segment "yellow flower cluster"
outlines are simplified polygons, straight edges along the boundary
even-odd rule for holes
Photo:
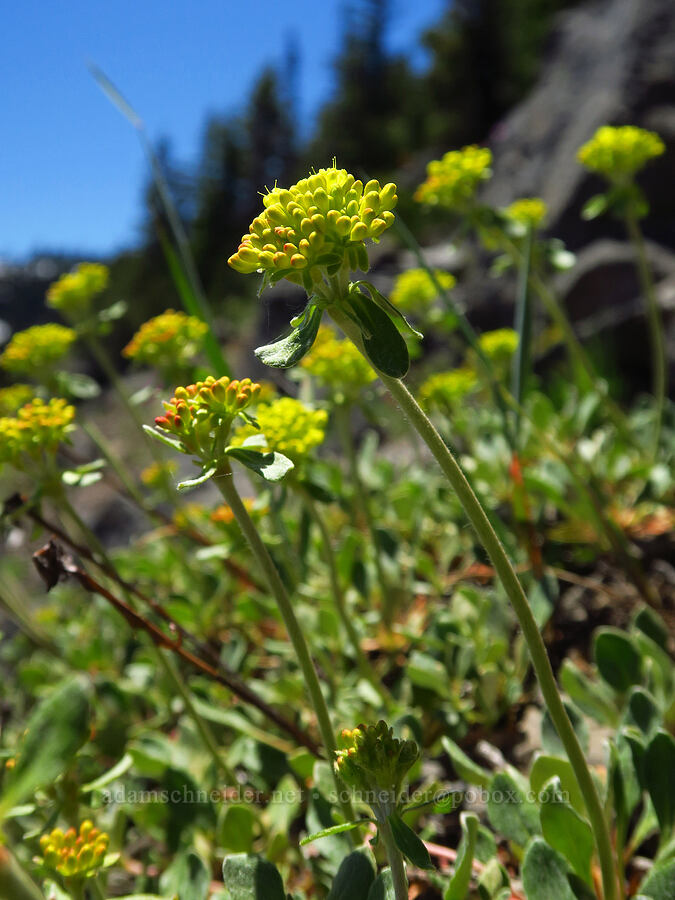
[[[216,379],[209,375],[205,380],[183,387],[176,387],[172,400],[164,402],[165,414],[155,418],[155,426],[179,438],[186,452],[210,456],[213,448],[213,435],[217,430],[226,434],[235,416],[242,412],[256,400],[260,392],[260,385],[252,382],[250,378],[233,380],[226,376]]]
[[[53,452],[73,429],[73,422],[76,410],[63,398],[53,398],[48,401],[35,398],[18,410],[15,416],[0,418],[0,463],[9,463],[20,469],[24,456],[35,457],[42,451]]]
[[[378,181],[372,180],[365,184],[343,169],[329,168],[320,170],[287,189],[276,187],[263,197],[264,211],[253,220],[236,253],[228,261],[230,266],[244,274],[265,270],[273,274],[275,280],[284,277],[305,287],[309,291],[327,275],[332,275],[342,268],[368,270],[368,259],[364,243],[367,238],[377,241],[381,235],[394,221],[393,209],[397,201],[396,187],[392,182],[381,187]]]
[[[508,361],[516,350],[518,345],[518,333],[512,329],[507,328],[503,328],[482,333],[479,337],[478,341],[479,345],[488,358],[497,363]]]
[[[152,488],[156,488],[162,485],[168,479],[174,476],[177,470],[177,464],[171,461],[154,462],[142,470],[140,474],[141,482],[148,487]]]
[[[548,211],[546,203],[541,198],[523,198],[513,202],[503,211],[507,218],[518,224],[534,230],[540,227],[543,223],[546,217]]]
[[[32,386],[25,384],[17,383],[4,388],[0,388],[0,415],[5,416],[12,415],[22,406],[29,402],[35,395],[35,390]]]
[[[419,748],[413,740],[400,740],[394,737],[393,732],[382,719],[375,725],[368,726],[360,725],[352,730],[342,730],[340,742],[344,748],[336,751],[335,768],[345,783],[361,791],[368,792],[381,790],[385,792],[386,800],[396,803],[404,777],[419,757]]]
[[[0,357],[0,366],[9,371],[31,374],[38,373],[52,365],[66,355],[77,337],[76,332],[72,329],[56,323],[33,326],[14,334]]]
[[[307,456],[312,450],[323,442],[328,416],[325,410],[311,410],[299,401],[289,397],[282,397],[269,404],[261,404],[256,410],[256,418],[260,427],[260,432],[249,424],[238,429],[232,439],[232,445],[241,445],[247,438],[260,433],[264,435],[268,449],[279,452],[295,462]]]
[[[357,389],[373,381],[377,376],[373,370],[356,348],[350,341],[339,339],[333,329],[328,326],[321,326],[311,350],[302,360],[300,365],[327,386],[345,389]]]
[[[103,865],[109,841],[108,835],[96,828],[90,820],[85,820],[80,824],[79,832],[73,827],[64,832],[59,828],[55,828],[48,834],[43,835],[40,839],[44,865],[66,877],[81,876],[87,875]]]
[[[391,302],[403,312],[413,314],[429,307],[438,296],[438,291],[430,275],[424,268],[413,268],[399,275],[396,280],[390,296]],[[450,290],[456,285],[456,279],[449,273],[435,268],[434,273],[436,280],[443,290]]]
[[[107,267],[100,264],[83,262],[78,265],[74,271],[63,275],[48,288],[46,301],[48,305],[62,312],[68,317],[74,317],[88,310],[94,297],[106,289],[109,278],[109,271]]]
[[[123,355],[138,362],[161,367],[179,365],[189,361],[198,353],[203,339],[208,330],[208,325],[198,318],[170,309],[165,312],[145,322],[122,351]]]
[[[473,199],[480,184],[491,176],[492,153],[489,149],[471,145],[458,150],[448,152],[439,160],[431,160],[427,166],[427,178],[417,189],[413,199],[425,204],[452,209],[464,207]]]
[[[648,161],[663,154],[666,147],[658,134],[633,126],[602,126],[596,132],[592,139],[580,148],[577,155],[579,162],[591,170],[599,173],[611,180],[620,179],[631,176],[644,167]]]
[[[420,400],[423,406],[428,409],[435,407],[444,408],[460,400],[468,394],[476,387],[478,379],[472,368],[458,368],[445,372],[436,373],[425,380],[420,388]]]

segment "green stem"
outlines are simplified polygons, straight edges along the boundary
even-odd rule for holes
[[[7,900],[44,900],[44,894],[23,869],[14,855],[7,847],[0,844],[0,898]]]
[[[275,565],[244,505],[235,486],[230,466],[219,471],[214,480],[232,511],[263,573],[277,604],[296,654],[314,710],[329,766],[333,775],[339,803],[347,821],[353,821],[355,817],[351,802],[344,799],[344,787],[333,768],[337,745],[328,710],[304,634],[295,614],[290,597]]]
[[[95,900],[106,900],[104,891],[101,885],[99,880],[99,876],[95,876],[94,878],[88,880],[88,884],[94,896]]]
[[[378,829],[384,845],[392,876],[395,900],[408,900],[408,883],[402,854],[395,841],[391,827],[387,819],[380,821],[378,818]]]
[[[657,405],[655,431],[653,441],[653,457],[657,455],[660,439],[665,401],[667,373],[667,359],[664,332],[656,294],[648,260],[644,238],[637,219],[631,214],[626,216],[626,228],[636,254],[636,261],[641,288],[645,298],[653,367],[653,391]]]
[[[217,771],[221,773],[231,785],[235,785],[237,781],[235,774],[224,761],[217,744],[215,737],[208,724],[196,709],[191,695],[187,686],[169,654],[157,647],[157,656],[163,669],[184,702],[186,710],[197,728],[204,745],[211,756]]]
[[[389,705],[390,697],[373,669],[361,647],[359,637],[347,608],[346,600],[340,583],[335,556],[332,546],[330,533],[324,519],[311,495],[299,485],[298,490],[310,515],[319,529],[325,561],[328,569],[333,599],[340,619],[346,632],[353,650],[359,672],[373,687],[377,691],[386,709]]]
[[[378,539],[368,493],[360,475],[357,456],[352,435],[350,420],[350,409],[347,405],[338,403],[335,408],[336,412],[336,422],[339,434],[348,463],[354,504],[360,511],[372,544],[377,579],[382,599],[383,618],[386,626],[390,628],[393,614],[392,603],[392,593],[382,563]]]
[[[577,736],[562,701],[543,639],[525,594],[512,565],[488,518],[461,469],[432,423],[415,400],[403,382],[378,371],[379,377],[400,405],[413,427],[428,446],[459,499],[471,524],[486,551],[511,602],[521,627],[547,708],[568,756],[580,788],[585,798],[601,866],[605,900],[617,900],[616,864],[613,854],[609,831],[600,799]],[[363,346],[359,330],[334,302],[328,310],[338,325],[363,354]]]

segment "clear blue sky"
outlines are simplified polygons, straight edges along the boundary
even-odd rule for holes
[[[0,260],[19,260],[42,248],[96,255],[133,245],[137,238],[145,167],[134,130],[102,94],[86,68],[87,59],[97,64],[114,81],[144,119],[151,139],[169,138],[176,158],[187,166],[197,161],[204,119],[209,113],[236,111],[263,65],[282,63],[289,33],[293,34],[301,54],[300,90],[302,111],[309,117],[330,93],[333,84],[331,64],[340,44],[342,0],[294,0],[284,3],[267,0],[163,0],[72,0],[62,3],[38,0],[4,4],[0,37]],[[414,50],[420,31],[438,19],[448,0],[394,0],[395,21],[388,41],[392,50]]]

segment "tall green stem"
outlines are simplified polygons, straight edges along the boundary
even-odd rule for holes
[[[605,900],[617,900],[616,863],[613,854],[608,826],[598,793],[573,726],[564,707],[542,637],[526,596],[511,563],[488,518],[461,469],[433,424],[410,393],[402,381],[378,372],[380,378],[406,414],[411,424],[429,448],[453,488],[490,559],[511,602],[521,627],[547,708],[565,749],[581,790],[585,798],[601,866]],[[363,346],[359,330],[334,302],[328,310],[335,321],[363,354]]]
[[[345,597],[341,586],[334,552],[332,546],[330,533],[323,517],[319,511],[315,502],[307,491],[300,487],[299,491],[310,515],[319,529],[323,553],[328,570],[334,603],[340,619],[346,632],[353,650],[359,672],[372,686],[377,692],[385,707],[388,707],[390,698],[380,680],[376,675],[373,669],[361,647],[359,637],[348,611]]]
[[[657,406],[655,430],[653,441],[653,457],[657,455],[661,432],[665,401],[667,374],[667,360],[665,340],[661,316],[649,264],[643,235],[637,219],[632,215],[627,215],[625,220],[628,234],[635,250],[637,267],[641,288],[645,299],[653,366],[653,391]]]
[[[304,634],[295,614],[291,600],[269,553],[246,509],[237,491],[230,467],[220,469],[214,480],[231,510],[261,569],[278,606],[297,657],[314,710],[328,761],[332,771],[339,802],[347,821],[353,821],[355,817],[351,802],[344,799],[344,787],[334,771],[333,766],[337,745],[328,710]]]
[[[386,817],[383,821],[378,820],[378,830],[384,845],[392,876],[395,900],[408,900],[408,883],[402,854],[395,841],[391,827]]]

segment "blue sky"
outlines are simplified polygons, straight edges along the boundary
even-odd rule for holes
[[[331,62],[340,46],[342,0],[308,0],[237,2],[230,0],[107,0],[72,0],[60,4],[38,0],[4,5],[0,35],[0,192],[0,260],[19,260],[43,249],[74,251],[90,255],[105,254],[134,244],[138,235],[145,167],[135,132],[99,90],[85,66],[88,59],[98,65],[117,85],[142,116],[152,140],[169,137],[176,159],[188,166],[197,159],[204,122],[208,113],[236,111],[263,65],[282,63],[289,34],[293,35],[301,53],[300,94],[303,113],[309,117],[332,90]],[[447,0],[394,0],[395,19],[388,44],[395,50],[413,49],[420,31],[434,22],[445,8]]]

